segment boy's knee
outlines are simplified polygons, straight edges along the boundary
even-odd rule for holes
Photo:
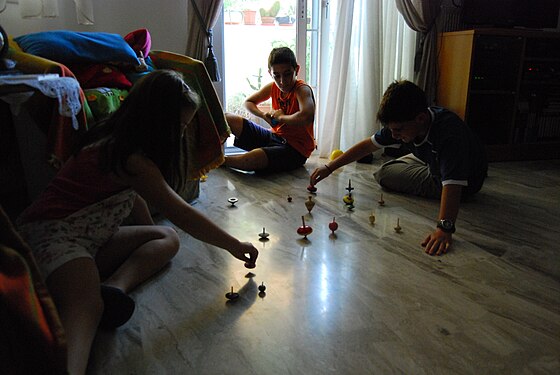
[[[383,165],[376,171],[375,171],[373,175],[375,179],[381,186],[385,187],[384,184],[389,174],[388,169],[386,166],[387,165]]]
[[[243,128],[243,117],[240,116],[235,114],[230,113],[226,113],[225,116],[227,122],[230,128],[234,135],[238,136],[241,132]]]

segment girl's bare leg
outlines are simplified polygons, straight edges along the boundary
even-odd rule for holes
[[[57,308],[66,336],[68,352],[68,374],[85,374],[91,348],[103,310],[103,303],[100,293],[100,281],[97,268],[92,258],[77,258],[63,265],[51,273],[47,279],[47,286]]]
[[[165,226],[145,225],[147,226],[123,226],[98,252],[95,259],[104,284],[118,288],[127,293],[159,271],[175,256],[179,248],[179,237],[173,228]]]

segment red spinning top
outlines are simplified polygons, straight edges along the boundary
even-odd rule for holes
[[[332,232],[333,235],[334,233],[338,228],[338,224],[336,222],[334,217],[333,216],[333,220],[330,224],[329,222],[329,228]]]
[[[302,216],[302,226],[301,226],[297,229],[297,233],[300,235],[304,236],[305,240],[307,237],[307,235],[311,234],[313,230],[311,227],[305,224],[304,216]]]

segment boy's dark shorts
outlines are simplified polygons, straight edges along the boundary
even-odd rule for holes
[[[242,149],[248,151],[259,148],[263,150],[267,156],[268,160],[268,166],[265,171],[276,172],[292,170],[302,166],[306,162],[307,158],[301,154],[287,143],[285,139],[275,134],[271,131],[247,119],[243,119],[243,130],[241,136],[234,139],[234,146]]]

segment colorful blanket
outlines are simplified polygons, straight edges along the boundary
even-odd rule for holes
[[[11,374],[54,373],[58,374],[66,373],[66,342],[63,329],[53,302],[40,275],[30,249],[16,232],[9,219],[0,206],[0,333],[0,360],[2,373]]]
[[[157,69],[171,69],[181,72],[191,88],[200,94],[203,103],[195,122],[189,127],[185,141],[186,155],[186,179],[194,180],[200,178],[210,170],[222,164],[224,160],[223,150],[222,146],[230,133],[220,102],[204,65],[201,61],[193,59],[183,55],[164,51],[151,51],[149,56]],[[70,156],[76,141],[87,128],[86,116],[88,104],[82,89],[80,93],[83,109],[78,116],[79,127],[78,132],[72,128],[72,119],[60,116],[52,102],[36,95],[30,99],[27,106],[31,116],[47,135],[47,159],[54,167],[58,168]],[[16,43],[11,40],[10,45],[9,57],[17,62],[17,69],[25,73],[35,74],[56,73],[63,77],[75,77],[73,73],[63,64],[23,52]],[[44,118],[50,118],[50,122],[45,122]]]

